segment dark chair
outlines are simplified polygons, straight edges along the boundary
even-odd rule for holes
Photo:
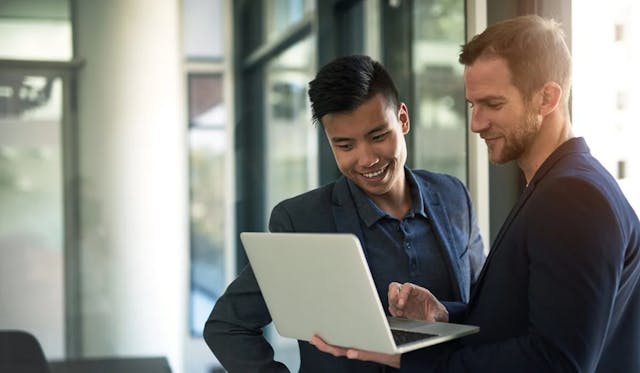
[[[15,330],[0,330],[0,372],[23,373],[50,373],[48,364],[42,349],[37,339],[28,332]]]
[[[51,361],[50,366],[52,373],[172,373],[168,361],[165,357],[105,357],[103,358],[89,358],[69,359],[61,361]]]

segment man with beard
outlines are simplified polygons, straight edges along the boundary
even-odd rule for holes
[[[556,22],[535,16],[523,16],[491,26],[464,46],[459,59],[465,66],[466,97],[472,108],[471,129],[485,140],[493,163],[516,162],[524,175],[527,185],[497,236],[467,305],[440,302],[428,289],[411,283],[390,283],[388,296],[391,314],[406,318],[470,323],[480,326],[480,333],[455,342],[398,356],[384,355],[329,346],[316,337],[312,341],[319,349],[339,356],[378,361],[413,372],[640,372],[640,222],[614,179],[590,153],[585,141],[572,135],[569,108],[571,58],[560,27]]]
[[[279,203],[272,211],[269,226],[271,232],[331,232],[352,233],[360,239],[381,302],[386,310],[388,284],[393,281],[410,282],[431,288],[434,293],[443,299],[467,302],[471,284],[475,279],[484,260],[483,247],[469,195],[461,181],[451,176],[406,168],[407,150],[405,135],[411,130],[407,106],[400,99],[394,83],[382,65],[367,56],[356,55],[338,58],[322,68],[308,87],[314,121],[323,128],[342,176],[332,183]],[[204,338],[225,369],[231,372],[287,372],[287,366],[273,359],[273,350],[262,334],[262,328],[272,321],[251,268],[247,266],[217,302],[205,326]],[[305,341],[299,341],[300,357],[300,372],[365,373],[391,372],[391,368],[378,364],[337,357],[321,352]]]

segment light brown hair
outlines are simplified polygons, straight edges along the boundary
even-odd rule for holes
[[[559,23],[551,19],[546,19],[536,15],[527,15],[506,20],[492,25],[463,46],[458,61],[466,66],[472,65],[478,58],[493,57],[499,57],[505,59],[511,73],[511,79],[513,84],[527,100],[547,82],[554,81],[562,87],[564,101],[568,102],[569,92],[571,85],[571,56],[564,39],[564,33]]]

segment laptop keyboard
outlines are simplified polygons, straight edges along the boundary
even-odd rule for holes
[[[425,333],[421,333],[402,330],[394,329],[390,329],[397,347],[398,346],[425,339],[431,337],[436,337],[437,335]]]

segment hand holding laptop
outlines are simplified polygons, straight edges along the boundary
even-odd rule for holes
[[[388,295],[389,305],[389,310],[392,316],[398,317],[402,317],[415,320],[421,320],[433,322],[448,322],[449,318],[448,313],[446,309],[429,290],[410,283],[400,284],[396,282],[389,283]]]
[[[435,322],[448,322],[448,313],[446,309],[429,290],[410,283],[401,284],[396,282],[389,283],[388,295],[389,303],[389,310],[393,316],[398,317]],[[356,359],[366,361],[371,361],[387,365],[396,368],[400,368],[400,354],[388,354],[345,348],[328,344],[318,336],[316,335],[309,341],[321,351],[332,354],[337,357],[345,356],[350,359]]]
[[[354,349],[350,348],[345,348],[328,344],[318,336],[314,335],[309,342],[321,351],[337,357],[346,357],[350,359],[354,359],[374,362],[390,366],[396,368],[400,368],[400,354],[388,354]]]

